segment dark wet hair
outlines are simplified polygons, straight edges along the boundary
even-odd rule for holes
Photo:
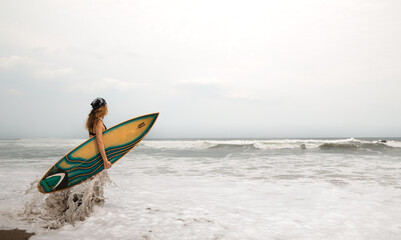
[[[107,104],[106,100],[100,97],[97,97],[99,98],[94,99],[91,104],[91,105],[93,109],[97,109],[103,106],[106,106]]]

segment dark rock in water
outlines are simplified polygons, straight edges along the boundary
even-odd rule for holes
[[[379,140],[380,143],[387,143],[387,140]]]
[[[13,230],[0,230],[0,239],[5,240],[26,240],[36,234],[33,233],[29,233],[24,230],[15,229]]]

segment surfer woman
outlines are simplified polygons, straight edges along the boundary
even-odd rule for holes
[[[87,119],[86,126],[89,132],[89,136],[91,137],[95,136],[96,137],[96,141],[98,148],[103,160],[105,169],[109,169],[112,165],[108,160],[107,158],[103,141],[103,132],[107,129],[103,122],[103,118],[107,115],[108,111],[107,106],[105,99],[99,97],[95,99],[91,102],[92,109]]]

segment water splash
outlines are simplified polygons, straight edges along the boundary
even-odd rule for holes
[[[57,229],[67,224],[73,224],[78,221],[84,221],[93,211],[96,206],[102,207],[105,201],[103,189],[105,185],[111,183],[111,181],[106,171],[104,171],[94,177],[72,188],[45,195],[40,193],[36,190],[37,180],[31,183],[30,189],[27,189],[26,194],[32,194],[32,199],[25,204],[25,209],[20,215],[22,219],[28,222],[39,226],[43,228],[53,229]]]

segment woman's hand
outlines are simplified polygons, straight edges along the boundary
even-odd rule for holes
[[[105,161],[104,162],[104,168],[107,169],[111,168],[112,164],[107,160]]]

